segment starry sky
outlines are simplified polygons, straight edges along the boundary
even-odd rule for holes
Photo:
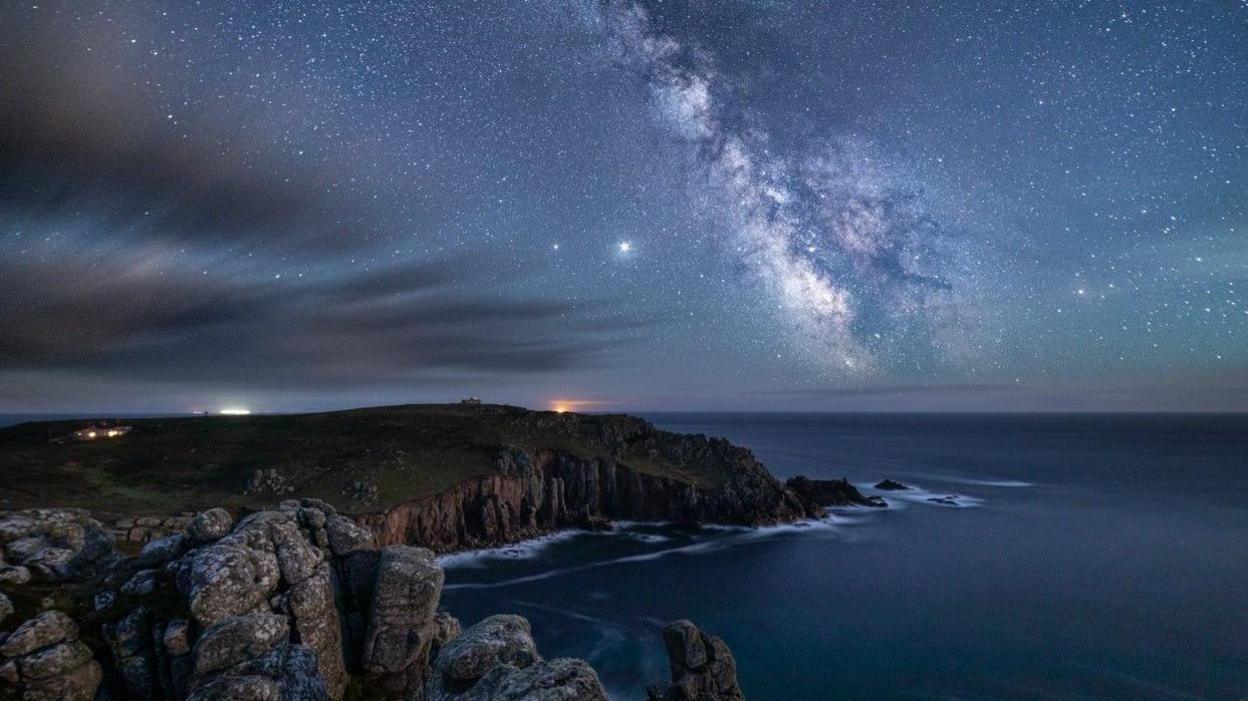
[[[1111,411],[1248,410],[1248,0],[786,2],[781,0],[282,1],[33,0],[0,6],[0,411],[190,411],[232,406],[283,411],[480,397],[490,401],[591,410]]]

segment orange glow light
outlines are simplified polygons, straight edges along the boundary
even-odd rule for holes
[[[549,402],[550,410],[559,413],[575,412],[584,410],[607,403],[602,401],[592,400],[560,399],[556,399]]]

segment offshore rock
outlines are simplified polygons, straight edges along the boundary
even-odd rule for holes
[[[875,485],[875,488],[880,490],[891,491],[909,490],[912,488],[902,483],[889,479],[885,479]]]
[[[882,498],[864,495],[846,479],[834,480],[822,480],[812,479],[802,476],[795,476],[785,483],[809,510],[827,506],[864,506],[884,509],[887,505]]]
[[[704,633],[688,620],[678,620],[665,627],[661,635],[668,654],[672,680],[651,685],[647,691],[649,701],[743,701],[744,696],[737,683],[735,660],[725,643],[718,637]]]

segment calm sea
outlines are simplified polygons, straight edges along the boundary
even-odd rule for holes
[[[487,555],[449,559],[443,604],[467,624],[494,612],[515,612],[529,617],[544,655],[586,657],[598,671],[615,699],[644,699],[644,685],[668,675],[658,633],[661,623],[684,616],[724,638],[736,655],[746,696],[754,701],[851,698],[970,699],[1236,699],[1248,696],[1248,416],[1020,416],[654,415],[647,417],[669,430],[724,436],[753,449],[778,476],[844,477],[864,485],[889,477],[921,487],[925,494],[959,494],[963,508],[895,498],[889,510],[839,510],[827,522],[761,531],[708,530],[694,533],[635,523],[611,535],[574,534]]]

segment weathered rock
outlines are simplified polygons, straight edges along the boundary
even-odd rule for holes
[[[650,701],[742,701],[744,695],[737,684],[735,660],[725,643],[717,637],[704,633],[688,620],[678,620],[665,627],[661,633],[668,653],[672,680],[651,685],[647,690]]]
[[[14,613],[14,607],[9,597],[2,592],[0,592],[0,625],[10,616]]]
[[[605,701],[606,695],[595,672],[582,660],[560,659],[543,661],[533,641],[528,620],[512,615],[496,615],[483,620],[438,650],[433,669],[425,686],[425,701],[491,701],[495,700],[530,701]]]
[[[77,638],[78,627],[75,621],[61,611],[48,610],[25,622],[12,632],[0,647],[0,655],[7,657],[18,657],[57,643]]]
[[[374,538],[372,531],[357,525],[352,519],[342,516],[334,515],[327,518],[325,526],[330,548],[337,557],[344,557],[358,550],[373,548]]]
[[[194,552],[181,565],[189,573],[188,596],[190,609],[201,625],[209,626],[230,617],[254,610],[263,605],[278,585],[280,572],[275,554],[264,549],[248,547],[245,540],[226,538]]]
[[[431,635],[427,632],[437,607],[445,573],[435,564],[431,551],[407,546],[390,546],[382,551],[378,567],[373,599],[363,650],[362,665],[368,671],[377,674],[395,674],[406,670],[431,643]]]
[[[95,698],[103,676],[101,667],[97,661],[90,659],[84,664],[65,674],[29,682],[22,694],[23,701],[90,701]]]
[[[193,684],[198,679],[260,657],[288,639],[289,629],[286,617],[271,613],[255,613],[229,618],[206,629],[194,647]]]
[[[200,700],[238,701],[253,699],[263,701],[328,701],[330,697],[323,681],[317,672],[315,653],[301,645],[282,645],[251,661],[242,664],[195,687],[189,698]]]
[[[459,682],[477,679],[494,667],[505,664],[520,668],[526,667],[541,659],[532,636],[529,622],[522,617],[514,615],[493,615],[474,625],[457,638],[446,644],[439,652],[435,666],[437,672],[450,680]]]
[[[209,542],[217,540],[228,534],[233,524],[233,517],[224,509],[218,507],[201,512],[195,515],[187,529],[188,536],[192,539],[199,542]]]
[[[707,660],[707,651],[700,632],[692,622],[682,619],[672,623],[663,629],[662,636],[672,669],[673,673],[705,665]]]
[[[315,652],[319,671],[332,698],[340,697],[347,682],[347,673],[343,656],[342,626],[335,600],[331,568],[323,562],[314,574],[290,588],[288,599],[289,606],[295,620],[295,628],[302,644]]]
[[[58,643],[41,649],[19,658],[18,664],[22,678],[29,680],[40,680],[67,674],[92,659],[92,654],[89,648],[78,640]]]
[[[23,566],[5,565],[0,565],[0,585],[17,586],[23,585],[31,581],[32,575],[29,569]]]
[[[595,671],[584,660],[561,658],[536,663],[524,669],[516,669],[506,665],[495,667],[476,684],[465,698],[484,701],[606,701],[607,696]]]
[[[55,583],[86,581],[112,566],[117,560],[112,534],[84,511],[77,509],[30,509],[19,512],[0,512],[0,543],[4,543],[6,556],[20,561],[21,568],[10,565],[0,568],[0,583],[23,584],[33,578]]]

